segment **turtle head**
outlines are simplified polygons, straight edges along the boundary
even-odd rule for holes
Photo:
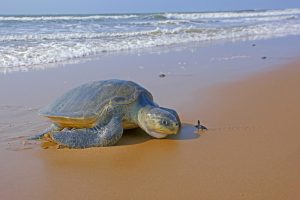
[[[138,120],[140,127],[144,129],[148,134],[156,138],[163,138],[171,134],[177,134],[179,130],[180,126],[180,121],[177,113],[173,110],[165,108],[157,107],[145,107],[140,110],[138,116]]]

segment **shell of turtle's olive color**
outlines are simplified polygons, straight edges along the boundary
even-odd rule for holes
[[[107,80],[105,81],[98,81],[90,83],[85,84],[73,89],[66,93],[49,105],[40,111],[40,114],[51,119],[53,121],[59,124],[63,124],[64,127],[81,128],[86,127],[93,127],[97,122],[101,115],[104,115],[103,109],[107,108],[108,103],[111,106],[121,105],[125,106],[137,100],[140,94],[143,93],[147,95],[152,101],[153,99],[152,95],[147,90],[133,82],[129,81],[119,80]]]

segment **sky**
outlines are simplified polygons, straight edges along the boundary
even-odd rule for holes
[[[28,15],[33,14],[90,14],[113,13],[129,13],[162,12],[181,12],[204,11],[227,11],[236,10],[259,9],[272,9],[295,8],[300,8],[300,0],[0,0],[0,15],[19,14],[24,14]]]

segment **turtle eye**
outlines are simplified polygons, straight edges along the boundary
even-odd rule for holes
[[[168,121],[166,120],[162,120],[162,124],[166,126],[168,125]]]

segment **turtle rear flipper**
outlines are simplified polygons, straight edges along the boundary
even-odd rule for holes
[[[77,129],[65,131],[56,132],[51,136],[54,142],[58,143],[60,145],[71,148],[86,148],[90,147],[109,146],[113,145],[118,142],[121,137],[123,133],[122,122],[120,117],[113,117],[107,125],[103,126],[97,126],[93,128],[81,129]]]
[[[47,134],[50,134],[56,131],[60,131],[64,128],[62,128],[57,125],[53,123],[52,125],[51,123],[51,126],[47,128],[43,131],[39,133],[34,136],[32,136],[27,139],[32,140],[39,140],[43,138],[45,138],[43,137]]]

